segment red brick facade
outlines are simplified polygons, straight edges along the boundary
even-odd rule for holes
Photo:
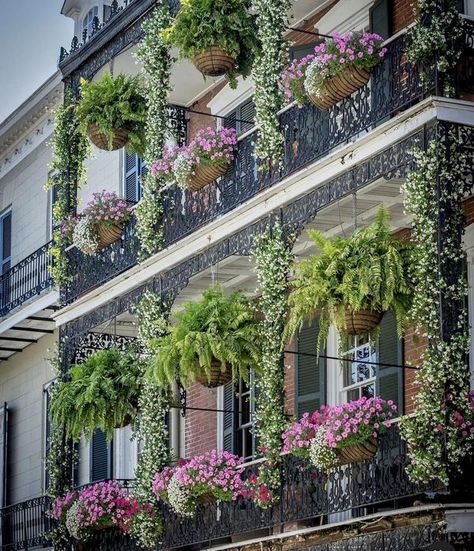
[[[211,449],[217,448],[217,413],[214,411],[205,411],[187,410],[185,420],[185,457],[190,457],[194,455],[203,453]],[[217,410],[217,389],[209,389],[197,383],[193,383],[187,393],[187,406],[190,407]]]
[[[415,1],[409,0],[393,0],[392,7],[392,34],[396,33],[403,29],[413,22],[415,17],[414,7]]]

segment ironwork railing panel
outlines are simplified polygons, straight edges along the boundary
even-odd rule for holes
[[[46,496],[40,496],[14,505],[8,506],[0,510],[0,533],[1,551],[27,550],[36,547],[44,547],[51,544],[49,540],[49,534],[53,527],[53,519],[49,516],[50,506],[50,499]]]
[[[50,251],[52,246],[52,240],[30,255],[16,264],[4,273],[0,275],[0,316],[4,316],[14,309],[33,297],[50,288],[53,284],[51,272],[52,258]]]

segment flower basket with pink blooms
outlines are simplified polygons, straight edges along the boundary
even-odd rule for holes
[[[187,146],[173,146],[165,148],[163,158],[156,161],[151,165],[151,172],[156,176],[163,176],[172,183],[175,183],[181,187],[193,191],[198,191],[225,174],[234,158],[234,151],[237,144],[237,136],[234,128],[224,128],[217,130],[211,127],[207,127],[198,131],[196,135]]]
[[[283,444],[282,452],[291,454],[304,459],[309,459],[309,450],[311,443],[315,437],[320,427],[325,423],[329,409],[326,405],[322,405],[320,409],[312,413],[304,413],[301,419],[293,422],[282,434]]]
[[[153,484],[153,491],[159,501],[164,501],[177,513],[182,516],[191,517],[195,514],[197,507],[217,500],[222,501],[229,501],[236,500],[241,494],[244,484],[242,478],[243,469],[242,464],[244,459],[226,451],[220,452],[213,450],[204,454],[196,456],[186,461],[181,460],[175,467],[167,467],[156,474]]]

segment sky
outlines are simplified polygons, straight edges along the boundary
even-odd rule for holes
[[[73,33],[73,21],[59,14],[64,0],[0,0],[0,121],[2,121],[56,71],[60,46],[69,47]]]

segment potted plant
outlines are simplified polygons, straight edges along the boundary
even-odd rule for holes
[[[156,474],[153,483],[153,491],[159,501],[164,501],[177,513],[182,516],[193,516],[198,505],[204,505],[215,500],[230,501],[237,499],[241,494],[244,484],[241,476],[244,470],[242,466],[244,459],[226,451],[220,452],[216,450],[211,451],[185,461],[181,461],[174,467],[167,467]]]
[[[226,74],[229,79],[231,87],[236,87],[236,75],[247,76],[250,72],[255,55],[259,46],[256,38],[255,19],[250,13],[251,0],[189,0],[183,2],[172,26],[165,30],[165,38],[170,45],[179,49],[181,57],[190,59],[201,73],[205,76],[220,76]]]
[[[301,418],[294,421],[282,434],[283,445],[282,450],[283,453],[288,453],[300,458],[309,459],[309,448],[319,429],[326,422],[328,409],[324,404],[320,409],[312,413],[305,412]]]
[[[295,59],[286,67],[281,76],[279,86],[283,93],[287,101],[295,100],[300,108],[308,100],[307,95],[305,91],[304,84],[306,74],[306,70],[311,62],[314,60],[314,54],[309,54],[298,60]]]
[[[413,297],[413,284],[411,273],[412,248],[410,243],[396,239],[390,232],[388,210],[382,204],[373,224],[358,230],[348,238],[342,237],[326,238],[322,233],[315,231],[308,232],[321,253],[301,261],[297,267],[296,276],[289,298],[290,312],[285,334],[290,337],[301,328],[303,324],[318,315],[320,320],[317,349],[326,341],[330,324],[334,323],[342,335],[371,333],[379,324],[384,312],[392,310],[396,318],[398,331],[401,336],[409,319],[408,315]]]
[[[77,115],[82,127],[94,145],[103,150],[114,150],[126,147],[130,151],[143,156],[145,149],[145,125],[147,118],[147,109],[141,77],[119,74],[115,78],[107,71],[100,80],[94,83],[81,79],[81,88],[82,96],[77,109]]]
[[[78,216],[70,216],[63,224],[61,229],[64,236],[71,241],[78,249],[87,254],[93,254],[119,239],[123,230],[123,224],[131,218],[132,210],[126,201],[119,198],[115,193],[104,191],[100,193],[94,193],[92,199]]]
[[[127,490],[116,481],[107,481],[94,484],[85,487],[78,491],[77,498],[67,512],[65,523],[70,535],[79,540],[88,538],[96,531],[111,528],[117,528],[124,533],[128,533],[131,520],[140,509],[140,505],[134,497],[129,495]]]
[[[325,423],[321,425],[310,445],[309,452],[310,459],[313,465],[322,470],[329,470],[337,466],[348,464],[369,459],[375,456],[378,445],[378,438],[387,432],[397,408],[393,401],[386,401],[379,397],[363,397],[339,406],[326,406],[325,412],[326,418]]]
[[[151,172],[157,176],[162,175],[171,182],[175,183],[181,187],[193,191],[198,191],[226,173],[234,156],[234,150],[237,143],[236,131],[232,128],[224,128],[217,130],[211,127],[207,127],[198,131],[196,135],[187,146],[176,146],[166,147],[163,158],[154,162],[151,166]]]
[[[113,347],[108,349],[98,351],[92,354],[84,363],[72,366],[69,371],[70,379],[60,383],[52,398],[51,411],[53,422],[64,428],[67,437],[77,440],[84,434],[89,438],[96,428],[102,429],[111,439],[114,429],[130,424],[135,419],[137,412],[137,405],[144,365],[137,351],[131,348],[126,354],[121,354],[117,348]]]
[[[52,505],[51,514],[52,518],[59,522],[65,522],[68,511],[77,499],[77,491],[71,490],[64,495],[59,497],[55,499]]]
[[[248,380],[250,368],[258,369],[260,358],[260,335],[259,324],[256,319],[254,310],[249,301],[241,292],[236,291],[226,296],[221,286],[213,286],[204,292],[201,301],[186,303],[181,311],[176,314],[176,324],[171,327],[168,335],[157,339],[152,343],[156,354],[150,361],[150,373],[162,386],[174,383],[177,379],[187,388],[194,380],[211,388],[219,386],[239,377]]]
[[[304,89],[310,101],[320,109],[327,109],[354,92],[368,82],[372,68],[378,64],[388,49],[381,47],[383,40],[378,34],[366,32],[349,32],[342,36],[335,32],[332,39],[328,39],[315,47],[313,59],[305,66],[304,81]]]

